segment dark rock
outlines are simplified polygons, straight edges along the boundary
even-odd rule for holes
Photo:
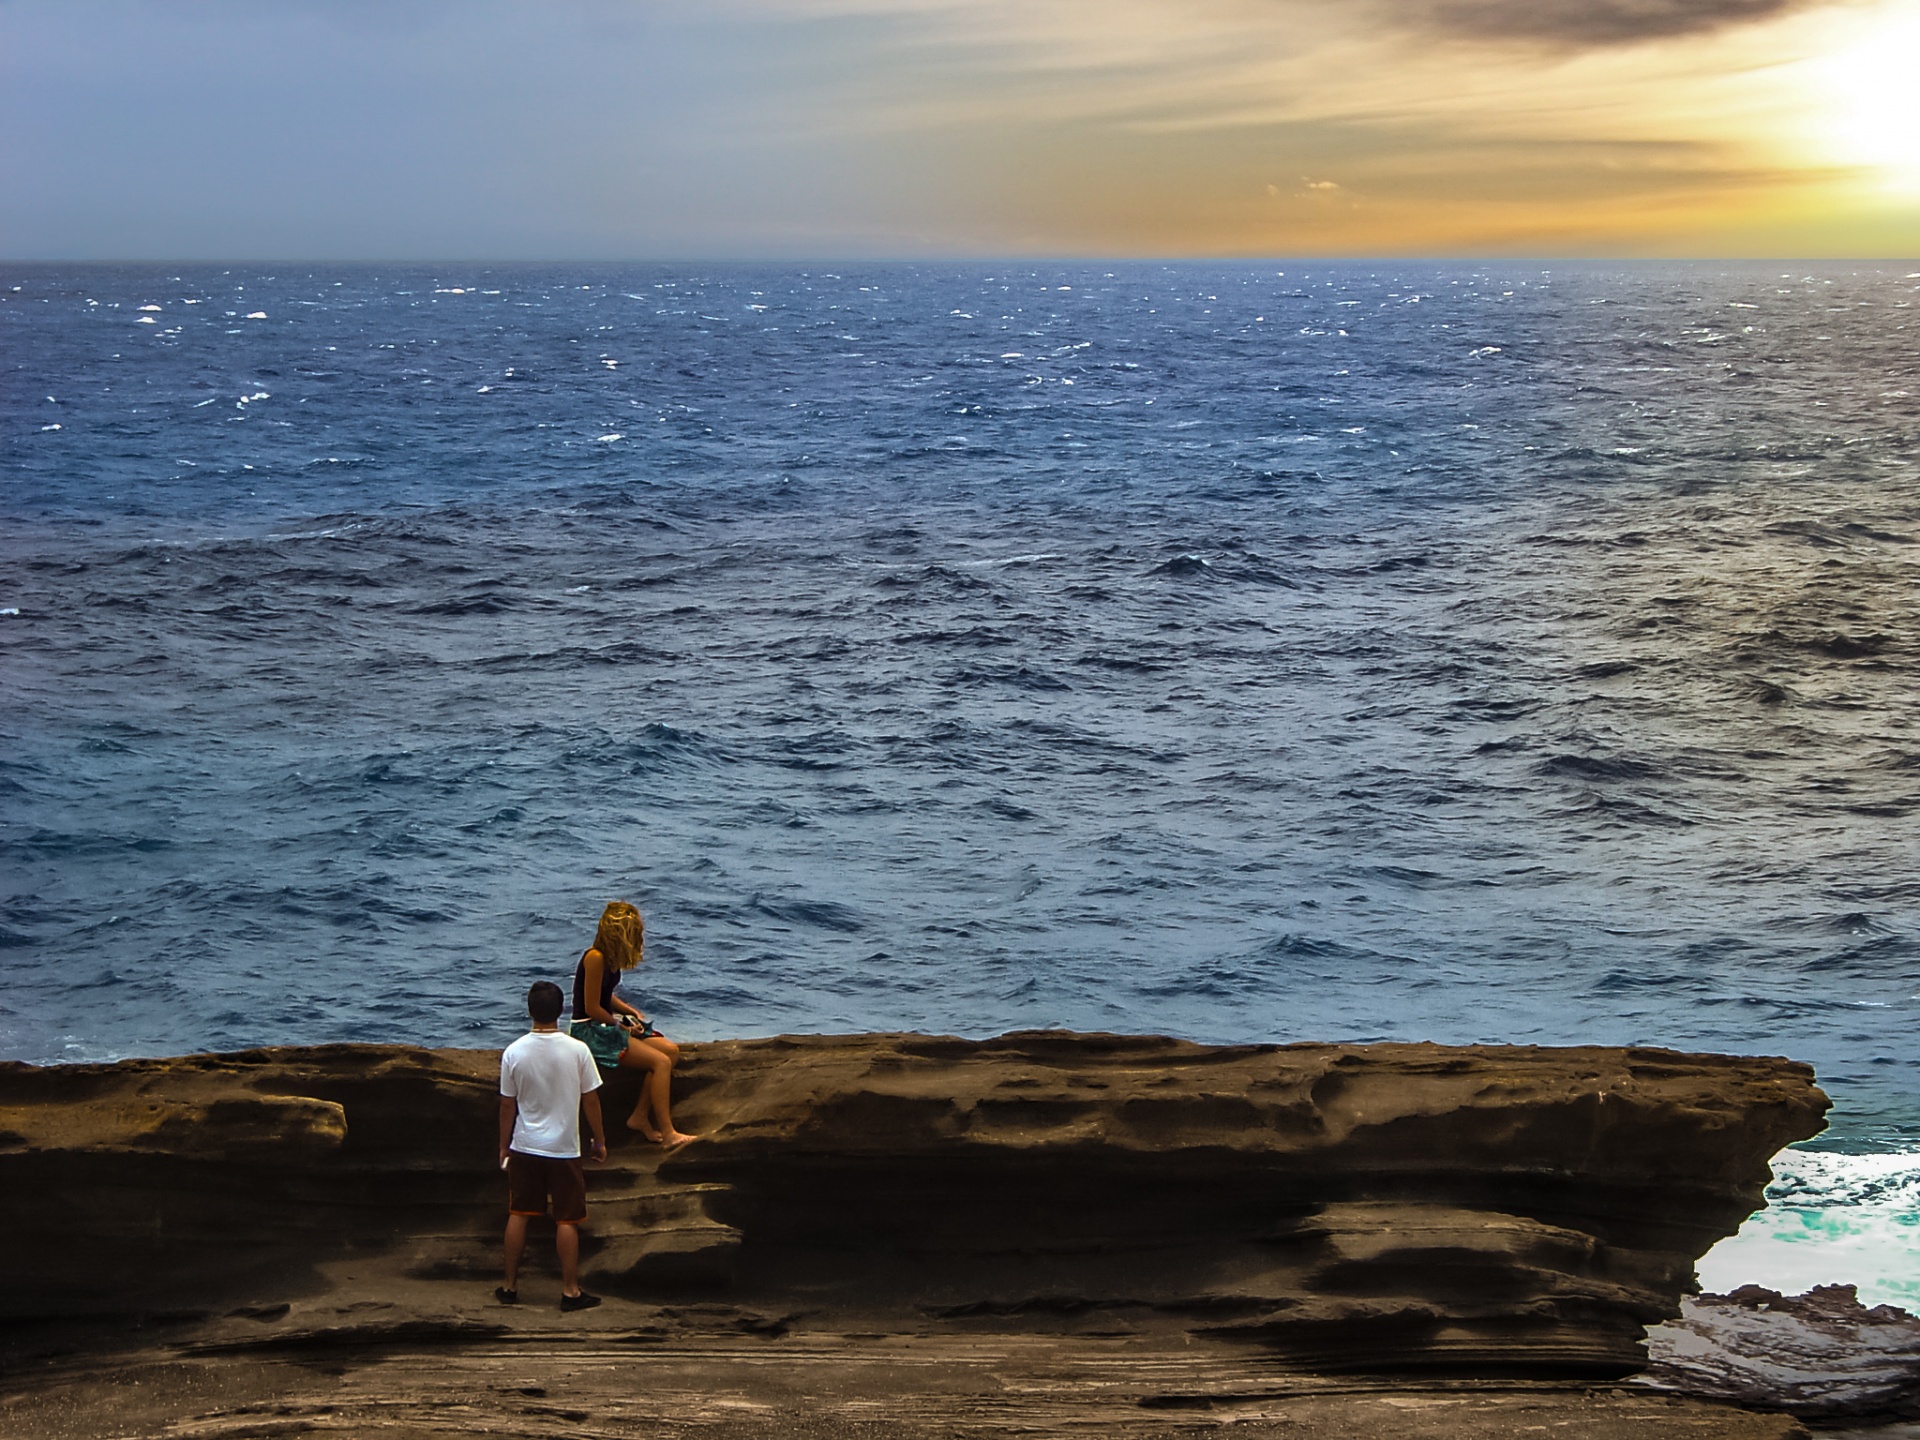
[[[1895,1306],[1862,1306],[1853,1285],[1821,1286],[1793,1298],[1752,1284],[1728,1294],[1686,1298],[1679,1320],[1649,1332],[1650,1367],[1641,1382],[1675,1393],[1787,1413],[1813,1420],[1893,1421],[1920,1418],[1920,1319]]]

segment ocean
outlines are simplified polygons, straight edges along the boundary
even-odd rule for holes
[[[1903,264],[1414,262],[0,267],[0,968],[0,1056],[39,1063],[341,1039],[490,1047],[515,1033],[530,980],[567,978],[605,900],[631,898],[649,918],[648,962],[628,988],[672,1036],[908,1029],[976,1035],[1051,1025],[1230,1041],[1345,1040],[1640,1044],[1791,1055],[1812,1062],[1837,1104],[1830,1132],[1794,1158],[1736,1268],[1851,1254],[1865,1293],[1920,1297],[1920,686],[1919,276]]]

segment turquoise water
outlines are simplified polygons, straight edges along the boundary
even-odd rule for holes
[[[1920,1315],[1920,1153],[1852,1154],[1798,1150],[1784,1151],[1774,1162],[1776,1180],[1768,1191],[1769,1207],[1749,1220],[1738,1235],[1720,1243],[1697,1267],[1702,1285],[1708,1292],[1725,1293],[1742,1284],[1756,1283],[1786,1294],[1798,1294],[1817,1284],[1856,1284],[1863,1304],[1893,1304]]]

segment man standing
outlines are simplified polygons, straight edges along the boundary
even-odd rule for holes
[[[606,1145],[598,1089],[602,1082],[588,1046],[557,1030],[564,997],[558,985],[544,981],[533,984],[526,999],[532,1030],[506,1048],[500,1061],[499,1160],[508,1177],[510,1211],[505,1230],[505,1278],[494,1294],[502,1304],[517,1304],[517,1274],[530,1218],[546,1214],[551,1200],[563,1285],[560,1309],[568,1312],[600,1305],[600,1297],[581,1292],[578,1280],[579,1226],[586,1218],[585,1178],[579,1141],[579,1114],[584,1108],[592,1133],[592,1158],[597,1164],[606,1158]]]

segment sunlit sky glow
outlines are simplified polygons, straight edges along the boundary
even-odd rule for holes
[[[670,258],[903,255],[1708,254],[1897,255],[1920,253],[1919,0],[947,0],[0,0],[0,254],[26,258]]]

